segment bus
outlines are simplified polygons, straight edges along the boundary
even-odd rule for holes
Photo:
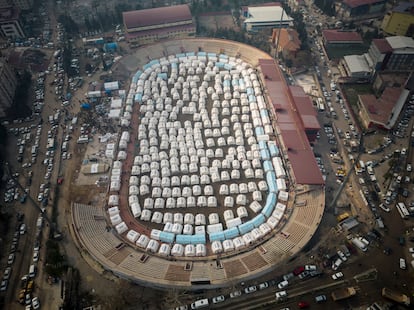
[[[403,202],[398,202],[396,206],[398,211],[399,212],[401,217],[403,218],[401,219],[407,219],[408,216],[410,216],[410,214],[407,208]]]

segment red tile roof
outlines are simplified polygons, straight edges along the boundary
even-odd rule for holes
[[[123,12],[123,20],[126,27],[128,29],[171,23],[183,21],[192,20],[192,16],[188,5],[178,5],[176,6],[164,7],[141,10],[133,11]]]
[[[322,33],[323,37],[324,37],[326,42],[342,42],[340,41],[346,42],[363,43],[363,40],[361,36],[356,32],[341,31],[335,30],[323,30]]]
[[[303,98],[303,94],[295,87],[291,89],[287,85],[279,68],[275,61],[270,59],[259,59],[259,65],[262,72],[266,77],[264,83],[271,101],[275,110],[277,118],[276,122],[280,130],[280,135],[288,155],[288,159],[292,168],[295,181],[299,184],[324,184],[321,172],[317,164],[310,144],[306,135],[301,116],[300,111],[306,113],[305,116],[309,117],[311,113],[307,107],[300,105],[304,103]],[[295,97],[299,99],[297,105],[295,101]]]
[[[373,39],[372,43],[375,44],[375,45],[381,53],[387,53],[392,52],[393,49],[392,48],[386,39]]]
[[[364,107],[371,121],[380,124],[386,124],[391,117],[391,113],[401,95],[402,89],[395,87],[386,87],[380,98],[376,98],[376,96],[371,94],[359,95],[359,99],[361,103]]]

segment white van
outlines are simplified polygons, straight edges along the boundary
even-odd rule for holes
[[[205,308],[209,306],[209,302],[207,298],[199,300],[198,300],[191,304],[191,309],[200,309]]]
[[[29,271],[29,276],[30,278],[34,278],[36,275],[36,267],[33,263],[31,266],[30,264]]]

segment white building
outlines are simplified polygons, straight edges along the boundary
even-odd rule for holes
[[[256,32],[262,29],[282,28],[286,28],[293,25],[293,19],[289,16],[287,14],[281,6],[262,6],[258,7],[248,7],[246,13],[245,12],[246,18],[244,21],[244,25],[245,29],[249,32]]]

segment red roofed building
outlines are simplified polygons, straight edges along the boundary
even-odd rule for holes
[[[267,90],[269,100],[273,107],[273,113],[272,117],[275,121],[275,128],[279,137],[278,142],[281,147],[281,151],[284,155],[283,160],[287,161],[292,168],[294,181],[298,184],[307,184],[320,185],[324,184],[322,174],[316,162],[312,148],[309,141],[312,140],[312,136],[307,135],[308,131],[313,131],[320,127],[318,122],[310,100],[300,87],[293,86],[289,87],[286,82],[278,66],[274,60],[268,59],[259,59],[260,70],[264,76],[264,83]]]
[[[363,44],[363,40],[361,36],[356,32],[352,32],[335,30],[331,30],[327,29],[322,31],[322,35],[323,41],[325,46],[331,45],[346,44],[346,45],[353,44]]]
[[[379,98],[371,94],[359,95],[358,98],[359,115],[365,128],[371,128],[375,127],[389,130],[394,126],[405,103],[410,92],[406,89],[395,87],[387,87]]]
[[[272,43],[277,46],[277,52],[282,54],[285,59],[292,59],[296,58],[298,52],[300,51],[301,43],[299,36],[296,30],[288,28],[289,29],[281,28],[279,29],[273,29],[272,38]],[[279,37],[279,43],[277,44],[278,37]]]
[[[176,6],[164,7],[141,10],[133,11],[123,12],[123,21],[125,29],[125,36],[128,42],[140,45],[148,44],[163,39],[183,38],[195,35],[196,28],[188,5],[178,5]]]

